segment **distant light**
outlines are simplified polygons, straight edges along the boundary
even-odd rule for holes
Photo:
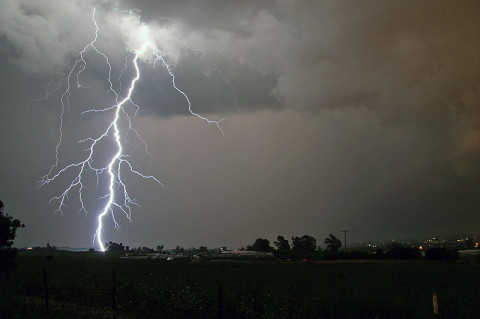
[[[27,250],[32,250],[33,248],[32,247],[28,247]],[[478,242],[477,245],[478,247]]]

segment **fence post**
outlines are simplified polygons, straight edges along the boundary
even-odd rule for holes
[[[47,272],[45,267],[43,270],[44,285],[45,301],[45,305],[46,313],[48,316],[49,312],[49,304],[48,291],[47,276]]]
[[[116,295],[116,271],[117,270],[113,269],[112,278],[112,303],[113,315],[113,319],[116,319],[117,310]]]
[[[219,283],[218,286],[218,312],[217,317],[219,318],[223,318],[223,309],[224,305],[223,296],[223,292],[221,283]]]
[[[433,303],[433,313],[435,318],[439,317],[438,316],[438,297],[436,293],[433,293],[432,297]]]

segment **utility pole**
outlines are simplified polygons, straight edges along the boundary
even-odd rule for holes
[[[346,238],[347,236],[347,232],[350,232],[347,230],[342,230],[341,232],[345,233],[344,234],[344,250],[346,254],[347,244]]]

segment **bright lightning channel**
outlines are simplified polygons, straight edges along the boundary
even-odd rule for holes
[[[84,187],[83,180],[86,171],[93,171],[97,177],[97,186],[99,177],[106,172],[108,176],[108,192],[101,198],[108,199],[97,218],[97,227],[93,236],[93,245],[97,244],[101,251],[105,250],[103,239],[104,220],[107,215],[111,216],[115,228],[119,230],[119,225],[116,220],[115,212],[122,212],[131,222],[131,205],[140,206],[128,194],[127,187],[122,177],[122,172],[126,170],[143,178],[152,180],[163,187],[162,183],[154,176],[145,175],[134,169],[124,151],[119,120],[123,117],[129,125],[126,129],[125,138],[129,132],[133,132],[144,145],[146,153],[151,156],[145,142],[133,127],[130,117],[124,107],[125,103],[130,103],[138,109],[138,105],[131,100],[137,82],[141,77],[139,58],[149,53],[153,60],[153,68],[159,61],[170,76],[172,87],[183,96],[187,104],[190,114],[218,128],[221,133],[225,136],[220,124],[223,119],[217,121],[209,119],[193,111],[191,102],[187,94],[176,85],[174,71],[152,41],[144,41],[140,48],[134,52],[132,61],[135,71],[135,75],[128,87],[127,94],[122,99],[119,93],[113,87],[111,79],[112,66],[107,55],[95,46],[98,38],[99,27],[95,18],[96,9],[93,9],[92,18],[95,29],[93,40],[79,51],[77,51],[79,56],[66,76],[58,82],[50,82],[46,87],[45,100],[54,91],[58,90],[65,81],[65,88],[60,98],[61,107],[58,131],[59,137],[55,149],[55,161],[48,172],[39,182],[39,187],[44,186],[70,171],[77,171],[74,178],[62,193],[52,198],[49,202],[56,200],[59,204],[55,212],[62,213],[69,195],[77,187],[81,206],[80,211],[88,213],[84,203],[83,192]],[[96,138],[91,137],[78,141],[89,146],[86,148],[87,157],[83,160],[60,168],[60,149],[62,145],[64,119],[65,113],[69,111],[72,81],[75,81],[78,88],[83,87],[80,80],[80,75],[88,67],[84,56],[89,48],[102,57],[108,66],[107,82],[109,87],[108,91],[115,95],[115,104],[102,109],[90,109],[81,114],[92,112],[114,112],[113,117],[104,131]],[[116,152],[111,157],[106,166],[102,167],[93,167],[93,160],[95,153],[94,149],[101,141],[109,139],[112,134]],[[148,26],[141,22],[138,15],[132,11],[125,11],[134,15],[143,28],[143,32],[149,33]],[[221,73],[215,64],[207,62],[214,66],[224,81],[233,89],[231,85]],[[121,76],[127,68],[128,57],[125,57],[125,67],[121,71]],[[180,41],[189,49],[193,50],[184,41]],[[121,202],[115,198],[121,197]],[[204,52],[200,50],[204,56]],[[117,195],[118,191],[121,195]]]

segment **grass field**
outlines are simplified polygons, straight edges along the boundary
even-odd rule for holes
[[[439,304],[439,318],[480,318],[480,263],[442,263],[421,261],[324,263],[229,262],[205,262],[194,264],[180,260],[171,261],[157,260],[127,260],[89,253],[55,252],[52,260],[45,260],[46,253],[26,252],[17,256],[18,269],[0,284],[0,318],[142,318],[390,318],[433,318],[432,293],[437,293]],[[47,274],[49,306],[49,316],[46,313],[43,269]],[[117,278],[113,284],[113,272]]]

